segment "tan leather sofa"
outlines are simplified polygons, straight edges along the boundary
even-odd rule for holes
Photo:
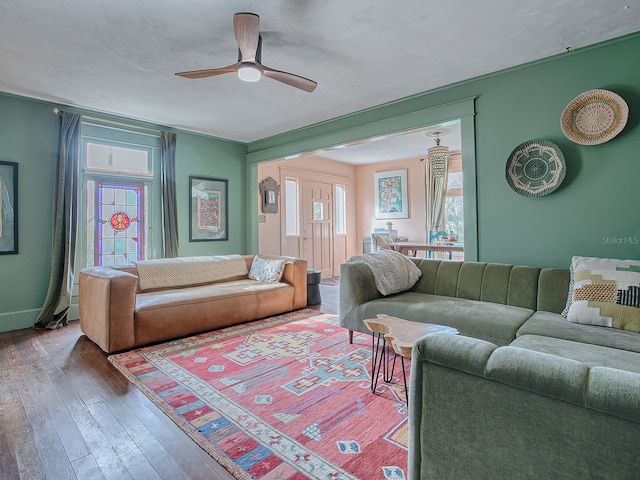
[[[119,351],[233,325],[286,312],[305,307],[307,302],[307,260],[289,257],[262,256],[269,259],[283,258],[287,260],[282,280],[277,283],[264,283],[249,279],[247,275],[232,277],[210,283],[182,287],[141,290],[137,266],[133,265],[118,267],[94,267],[83,270],[80,274],[79,289],[79,310],[80,326],[83,333],[108,353]],[[244,255],[248,272],[253,260],[253,255]]]

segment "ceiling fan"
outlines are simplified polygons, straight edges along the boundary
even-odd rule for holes
[[[256,82],[263,76],[308,92],[313,92],[317,86],[317,82],[294,74],[269,68],[261,63],[262,38],[260,34],[260,19],[257,14],[249,13],[235,13],[233,21],[234,32],[238,46],[238,62],[225,67],[176,73],[175,75],[191,79],[196,79],[236,72],[240,79],[249,82]]]

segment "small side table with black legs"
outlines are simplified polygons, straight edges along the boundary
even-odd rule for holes
[[[413,345],[418,338],[436,333],[459,334],[455,328],[440,325],[410,321],[382,314],[378,314],[376,318],[362,320],[368,329],[373,332],[372,347],[371,391],[375,393],[381,369],[383,373],[383,379],[387,384],[392,381],[396,358],[400,355],[403,373],[403,379],[406,399],[408,404],[408,390],[404,358],[411,359]],[[390,366],[392,352],[388,352],[387,343],[393,348],[394,356],[393,361]]]

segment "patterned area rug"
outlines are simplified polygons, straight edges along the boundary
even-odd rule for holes
[[[326,285],[339,285],[340,280],[340,276],[335,276],[331,277],[326,277],[322,279],[321,284]]]
[[[305,309],[276,317],[111,356],[109,361],[159,407],[196,442],[238,479],[291,480],[316,479],[405,479],[407,463],[407,414],[402,380],[380,385],[375,395],[370,392],[371,336],[356,334],[352,345],[348,344],[347,331],[336,325],[336,316]]]

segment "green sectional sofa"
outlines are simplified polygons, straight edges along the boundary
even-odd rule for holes
[[[640,334],[611,328],[571,323],[561,316],[568,295],[570,270],[496,264],[413,259],[422,273],[417,283],[406,291],[384,297],[378,292],[370,268],[363,263],[349,262],[342,265],[340,279],[340,324],[349,330],[370,333],[361,320],[383,313],[411,320],[456,327],[461,335],[436,334],[418,339],[413,351],[409,406],[409,480],[428,479],[638,479],[640,475]]]

